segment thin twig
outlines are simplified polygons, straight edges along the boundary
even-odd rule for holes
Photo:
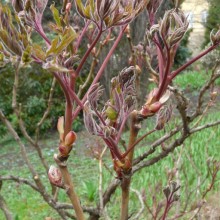
[[[90,88],[99,81],[99,80],[103,73],[105,69],[107,64],[115,50],[119,43],[123,35],[126,28],[126,24],[121,30],[111,49],[110,50],[101,66],[93,81],[90,86]],[[74,112],[73,115],[73,119],[75,119],[78,115],[82,108],[79,105]],[[87,95],[88,91],[84,96],[82,100],[83,105],[86,101],[87,99]]]
[[[32,175],[38,189],[38,191],[42,196],[47,203],[58,212],[59,215],[65,220],[67,219],[65,215],[62,210],[57,210],[55,205],[55,201],[53,201],[52,197],[47,193],[43,184],[38,174],[34,168],[34,167],[30,161],[26,151],[25,147],[17,133],[14,129],[11,124],[6,118],[1,109],[0,110],[0,119],[5,125],[9,132],[18,144],[20,148],[21,154],[21,155],[23,159],[27,165]]]
[[[131,188],[131,191],[134,192],[137,196],[140,202],[141,206],[140,210],[138,212],[132,219],[133,220],[139,220],[142,213],[143,213],[145,206],[143,199],[141,194],[138,190]]]
[[[17,101],[17,91],[19,83],[19,61],[16,66],[16,69],[14,77],[14,82],[12,94],[12,107],[18,119],[19,127],[23,135],[28,142],[34,147],[37,152],[40,159],[43,165],[47,172],[49,166],[48,165],[44,157],[40,147],[30,136],[27,131],[25,127],[25,126],[24,122],[21,117],[21,113],[19,109],[18,110]]]
[[[36,135],[35,142],[37,145],[39,138],[39,134],[40,128],[43,123],[48,116],[50,112],[52,105],[52,100],[54,92],[54,90],[56,83],[56,79],[54,76],[51,86],[48,100],[47,104],[48,102],[47,108],[44,113],[42,117],[38,123],[37,122],[37,127],[35,131],[35,137]]]

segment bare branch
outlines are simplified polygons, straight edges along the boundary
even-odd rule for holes
[[[1,208],[5,216],[6,220],[13,220],[13,216],[9,209],[8,208],[6,203],[5,200],[1,194],[0,197],[0,210]]]
[[[189,117],[187,115],[187,109],[189,101],[188,100],[181,91],[176,88],[172,88],[172,90],[175,96],[177,103],[177,108],[179,112],[182,119],[183,129],[183,130],[186,135],[189,131]]]
[[[187,138],[192,134],[194,133],[210,127],[213,127],[220,124],[220,120],[215,122],[214,122],[195,128],[191,129],[188,134],[182,133],[181,137],[177,139],[166,148],[167,149],[163,151],[156,156],[151,159],[147,161],[140,162],[140,158],[138,158],[138,164],[136,161],[135,165],[136,164],[133,168],[133,171],[134,173],[139,170],[143,168],[143,167],[147,167],[152,165],[159,161],[165,157],[168,156],[169,153],[173,152],[174,149],[182,144],[185,140]],[[149,153],[150,153],[155,151],[155,147],[151,147],[151,148],[148,153],[148,154],[146,153],[144,158],[142,157],[143,159],[146,158],[146,154],[148,157]]]
[[[143,199],[141,193],[139,191],[132,188],[131,187],[131,191],[135,193],[137,196],[140,202],[141,206],[140,210],[138,212],[132,219],[132,220],[136,220],[140,219],[140,217],[143,212],[145,207]]]
[[[11,124],[6,118],[2,111],[0,109],[0,118],[3,123],[7,128],[9,132],[18,144],[20,147],[21,155],[23,159],[27,165],[30,171],[37,186],[38,190],[44,199],[51,207],[55,209],[64,220],[67,219],[65,215],[62,210],[57,210],[55,204],[55,203],[52,198],[45,190],[45,188],[38,174],[31,163],[28,157],[25,147],[17,133],[14,129]]]
[[[204,103],[203,98],[207,90],[210,89],[211,85],[220,77],[220,71],[215,74],[215,72],[217,67],[215,67],[209,80],[208,81],[200,90],[197,102],[197,105],[195,113],[190,117],[190,121],[194,120],[197,116],[203,114],[202,107],[203,101]]]
[[[37,142],[35,144],[35,142],[28,134],[23,121],[21,117],[21,113],[19,109],[18,110],[17,101],[17,90],[19,82],[19,64],[18,62],[16,69],[14,79],[13,91],[12,102],[12,107],[18,119],[19,125],[19,127],[23,135],[29,143],[33,146],[34,146],[35,150],[36,150],[41,161],[46,170],[46,172],[49,168],[49,167],[44,157],[43,156],[42,152],[40,148],[40,147]]]
[[[164,135],[164,136],[157,140],[152,144],[151,145],[149,150],[141,155],[142,156],[137,157],[133,162],[134,166],[135,165],[139,163],[143,160],[147,158],[150,155],[154,153],[157,147],[170,138],[176,134],[180,131],[181,131],[182,127],[181,126],[177,126],[177,127],[168,133]]]
[[[32,183],[32,182],[27,179],[22,178],[15,176],[12,175],[8,176],[0,176],[0,180],[3,181],[9,180],[10,181],[16,181],[14,182],[25,184],[29,186],[36,191],[39,192],[39,190],[36,186],[36,185]]]
[[[37,127],[35,133],[36,135],[35,144],[38,143],[39,135],[39,131],[41,126],[45,120],[48,116],[49,115],[52,104],[52,100],[54,92],[54,90],[56,83],[56,79],[54,76],[51,86],[48,100],[48,104],[47,108],[44,113],[42,117],[38,123],[37,122]]]

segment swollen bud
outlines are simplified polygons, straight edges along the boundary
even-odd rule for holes
[[[48,177],[51,183],[56,186],[59,187],[63,187],[62,175],[60,170],[56,167],[52,165],[51,165],[48,172]]]
[[[77,137],[76,133],[74,131],[70,131],[66,136],[65,139],[65,143],[64,141],[65,144],[63,145],[68,146],[72,146],[72,145],[75,141]]]

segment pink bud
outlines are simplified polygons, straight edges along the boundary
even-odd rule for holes
[[[70,12],[70,10],[72,6],[72,4],[71,3],[67,3],[66,8],[67,13],[69,10]]]
[[[77,137],[76,133],[73,131],[71,131],[66,135],[65,140],[65,145],[67,146],[71,146],[75,141]]]
[[[61,187],[63,186],[62,177],[61,171],[56,167],[52,165],[51,165],[48,172],[48,177],[51,183],[56,186]]]

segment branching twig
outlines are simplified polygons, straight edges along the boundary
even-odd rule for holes
[[[47,108],[44,113],[42,117],[38,123],[37,122],[37,127],[35,133],[36,137],[35,142],[35,144],[37,144],[39,139],[39,134],[40,128],[43,123],[48,116],[50,112],[50,110],[52,106],[52,100],[55,86],[56,82],[56,81],[55,77],[54,77],[52,82],[49,95]]]
[[[25,147],[17,133],[14,129],[11,124],[6,118],[2,111],[0,109],[0,119],[7,128],[9,132],[18,144],[20,148],[21,154],[21,155],[23,159],[27,165],[32,175],[38,189],[40,193],[44,199],[50,206],[56,210],[63,219],[67,219],[65,215],[62,210],[57,210],[55,204],[55,203],[51,197],[45,190],[45,188],[41,181],[41,180],[38,174],[34,168],[28,157]]]
[[[6,203],[5,200],[1,194],[0,197],[0,210],[1,208],[5,216],[6,220],[13,220],[13,216],[9,209],[8,208]]]
[[[38,192],[39,192],[38,186],[37,188],[36,185],[31,182],[30,180],[22,178],[15,176],[11,175],[9,176],[0,176],[0,180],[3,181],[10,180],[8,181],[12,180],[10,181],[16,181],[14,182],[25,184],[29,186],[34,190]]]
[[[37,142],[34,141],[27,132],[26,128],[25,127],[24,122],[21,117],[21,113],[19,109],[18,110],[17,101],[17,90],[19,82],[19,65],[20,63],[18,61],[15,73],[13,89],[12,94],[12,107],[18,119],[20,129],[23,135],[26,139],[35,149],[36,150],[41,161],[47,172],[49,166],[48,165]]]
[[[133,220],[139,220],[142,213],[143,213],[145,206],[144,207],[144,202],[142,196],[140,192],[132,188],[131,187],[131,191],[135,193],[137,196],[140,202],[141,206],[140,210],[138,212],[132,219]]]

